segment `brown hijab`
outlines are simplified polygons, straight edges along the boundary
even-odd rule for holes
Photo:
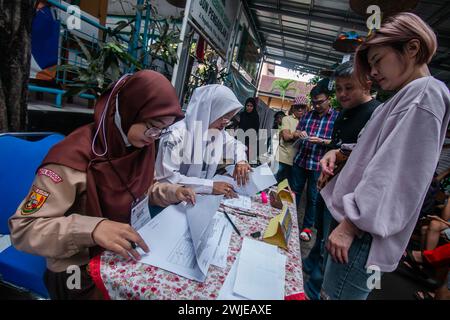
[[[105,217],[118,222],[129,223],[131,206],[134,199],[145,195],[153,180],[155,156],[155,144],[141,148],[127,147],[114,121],[116,110],[116,96],[118,95],[120,117],[122,130],[126,135],[133,124],[141,122],[146,122],[150,119],[165,116],[175,116],[177,121],[184,117],[180,107],[176,93],[173,87],[165,77],[154,71],[144,70],[123,78],[116,83],[114,88],[102,95],[95,106],[94,123],[82,127],[76,130],[52,148],[40,166],[52,163],[66,166],[87,173],[87,195],[86,214],[91,216]],[[95,134],[100,125],[100,129],[94,144],[96,153],[105,155],[95,155],[92,150],[92,146]],[[109,108],[104,111],[109,97]],[[103,125],[101,120],[105,111]]]

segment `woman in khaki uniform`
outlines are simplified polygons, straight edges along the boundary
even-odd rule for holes
[[[155,72],[146,70],[122,77],[115,86],[100,98],[96,106],[93,124],[79,128],[51,149],[38,170],[29,194],[23,201],[9,222],[12,242],[17,249],[47,257],[47,269],[44,280],[52,299],[101,299],[102,295],[95,286],[86,268],[91,257],[106,249],[122,255],[126,259],[140,257],[135,248],[135,243],[146,252],[150,250],[136,231],[130,226],[132,209],[148,195],[150,205],[164,206],[182,201],[195,202],[195,194],[192,190],[181,186],[164,183],[153,184],[155,154],[155,143],[164,128],[183,118],[182,112],[174,89],[165,77]],[[81,288],[69,289],[66,282],[71,273],[67,273],[68,266],[79,265],[81,272]]]

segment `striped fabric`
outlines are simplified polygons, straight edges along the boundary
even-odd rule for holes
[[[327,140],[331,139],[334,123],[339,114],[340,113],[332,108],[323,116],[321,118],[318,113],[314,111],[309,112],[301,118],[297,127],[297,130],[304,131],[311,137],[315,136]],[[327,147],[322,145],[310,143],[305,139],[301,144],[299,149],[294,159],[294,163],[305,169],[315,171],[320,171],[320,166],[319,162],[327,151]]]

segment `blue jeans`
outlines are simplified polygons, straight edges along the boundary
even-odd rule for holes
[[[315,224],[317,231],[316,241],[307,258],[303,262],[303,272],[309,275],[309,279],[305,283],[305,292],[309,299],[314,300],[320,300],[320,291],[322,286],[324,274],[325,264],[327,257],[327,252],[325,246],[326,241],[328,237],[330,225],[333,218],[325,204],[325,203],[319,192],[317,204],[316,220]]]
[[[302,168],[295,164],[293,164],[292,171],[292,188],[296,195],[296,201],[297,207],[300,202],[301,197],[305,184],[307,184],[307,200],[304,218],[303,223],[303,228],[311,228],[314,224],[315,217],[316,213],[316,206],[318,193],[317,186],[317,182],[320,175],[320,171],[315,171],[309,170]]]
[[[288,182],[291,188],[293,187],[292,182],[292,166],[281,162],[279,162],[279,167],[275,177],[278,183],[279,183],[285,179],[287,178],[288,180]]]
[[[343,264],[334,261],[329,254],[327,259],[321,293],[321,299],[330,300],[366,300],[372,289],[368,288],[367,281],[374,272],[368,272],[365,267],[371,246],[372,238],[369,233],[365,233],[362,238],[355,237],[348,253],[349,263]],[[332,226],[338,225],[333,219]]]

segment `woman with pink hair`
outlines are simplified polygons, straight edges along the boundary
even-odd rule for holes
[[[411,13],[400,13],[387,19],[377,31],[371,34],[356,52],[355,61],[356,73],[363,84],[371,77],[383,90],[396,92],[394,96],[376,109],[360,136],[356,145],[342,145],[340,150],[329,151],[321,161],[322,173],[333,177],[336,161],[336,155],[340,153],[350,154],[345,167],[322,189],[321,194],[334,219],[331,225],[327,246],[328,254],[321,294],[322,299],[366,299],[372,289],[378,285],[382,273],[395,271],[416,224],[421,207],[439,159],[450,117],[450,94],[445,84],[431,76],[428,66],[437,48],[436,36],[431,28],[419,17]]]

